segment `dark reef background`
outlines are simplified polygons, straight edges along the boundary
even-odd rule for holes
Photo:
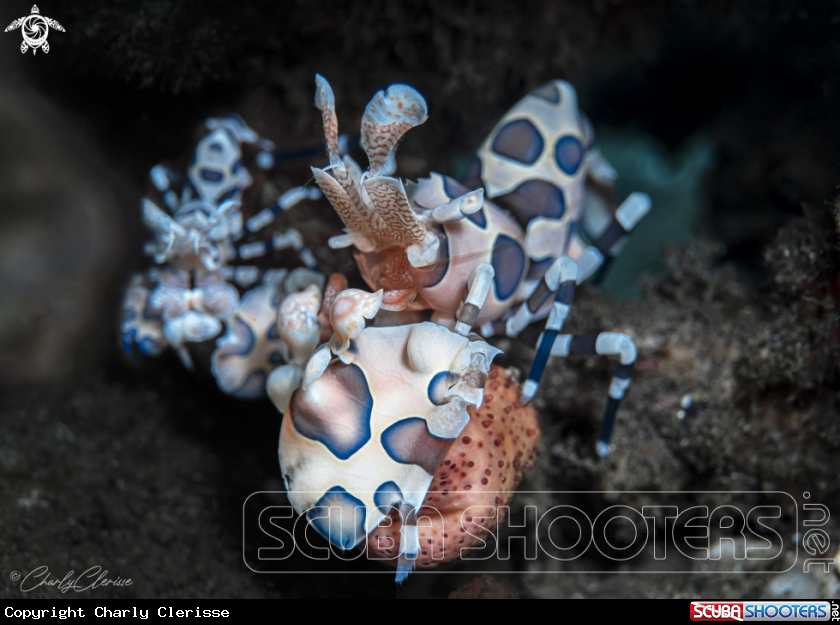
[[[605,0],[581,1],[230,2],[222,0],[91,0],[40,4],[41,13],[60,21],[67,32],[50,32],[50,54],[21,54],[19,33],[0,34],[0,526],[0,593],[9,598],[23,595],[9,575],[47,564],[55,576],[99,565],[134,585],[93,591],[97,597],[379,597],[395,595],[391,574],[353,575],[354,570],[379,571],[374,564],[347,564],[345,575],[258,575],[242,562],[242,505],[250,492],[282,489],[275,450],[280,418],[269,402],[241,403],[225,397],[206,376],[189,376],[171,352],[155,360],[123,356],[117,334],[120,297],[131,271],[144,266],[139,205],[151,166],[166,160],[182,170],[208,116],[238,111],[253,128],[285,149],[318,142],[321,129],[312,101],[316,71],[331,80],[343,129],[355,129],[371,94],[393,82],[409,82],[428,98],[430,119],[407,136],[398,153],[399,175],[415,179],[431,170],[458,175],[500,115],[531,89],[558,76],[574,83],[607,155],[621,173],[619,192],[648,191],[655,206],[601,288],[580,287],[567,328],[573,333],[617,329],[635,337],[641,356],[617,426],[611,457],[600,462],[592,450],[613,365],[596,359],[551,363],[536,401],[545,422],[540,456],[523,490],[755,491],[748,501],[769,504],[780,490],[840,512],[840,434],[837,365],[840,353],[837,189],[840,171],[840,2],[783,0],[718,2]],[[803,573],[790,543],[784,556],[769,564],[745,563],[741,574],[706,575],[699,562],[678,562],[694,573],[650,575],[546,575],[525,559],[506,562],[508,573],[483,576],[473,573],[414,575],[396,596],[806,598],[837,597],[840,581],[833,573]],[[353,272],[353,259],[324,245],[340,222],[323,201],[283,215],[276,227],[301,229],[324,268]],[[308,162],[257,172],[244,209],[254,212],[279,192],[309,179]],[[30,13],[32,1],[0,2],[0,24]],[[527,370],[531,351],[506,344],[502,363]],[[602,495],[578,503],[591,511],[625,499]],[[573,572],[594,564],[584,559],[552,570]],[[797,518],[784,517],[779,531],[796,534]],[[826,528],[836,550],[840,527],[832,518]],[[693,406],[679,419],[680,401],[688,394]],[[57,597],[55,589],[40,588],[30,596]],[[685,502],[717,504],[700,496],[685,495]],[[292,257],[277,253],[272,263],[291,263]],[[545,502],[523,494],[517,504]],[[634,571],[632,561],[609,570]]]

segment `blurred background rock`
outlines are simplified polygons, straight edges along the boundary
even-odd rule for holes
[[[110,167],[83,132],[77,131],[56,105],[22,84],[5,83],[0,92],[0,163],[0,186],[3,190],[0,232],[0,384],[9,387],[50,382],[96,365],[91,353],[102,349],[102,329],[112,329],[113,319],[107,318],[114,308],[108,298],[109,290],[124,277],[126,230],[120,203],[126,201],[119,173]]]

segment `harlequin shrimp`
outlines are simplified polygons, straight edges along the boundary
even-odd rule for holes
[[[536,90],[507,113],[487,139],[468,178],[468,187],[438,173],[412,184],[393,177],[395,147],[409,129],[427,120],[426,102],[417,91],[406,85],[393,85],[375,95],[362,115],[360,143],[370,160],[365,172],[348,156],[339,156],[334,95],[325,78],[317,75],[315,105],[322,113],[330,165],[324,169],[312,168],[317,183],[346,226],[346,233],[330,239],[332,248],[352,247],[361,275],[373,290],[384,289],[382,309],[392,312],[430,310],[431,320],[461,334],[477,323],[485,337],[502,334],[515,338],[530,324],[548,318],[537,341],[535,358],[520,397],[525,404],[534,396],[549,356],[580,354],[618,355],[621,362],[613,377],[597,450],[601,456],[606,455],[617,408],[629,383],[637,352],[631,337],[617,333],[576,336],[560,334],[569,311],[576,284],[592,275],[605,258],[618,254],[626,236],[650,208],[649,197],[640,193],[630,194],[610,219],[611,184],[616,174],[595,147],[591,123],[578,111],[575,90],[567,83],[557,80]],[[580,223],[589,224],[588,234]]]
[[[254,338],[262,335],[282,346],[282,352],[261,351],[256,364],[229,360],[238,385],[260,384],[268,363],[280,363],[265,380],[268,394],[283,416],[278,457],[291,504],[330,542],[341,549],[353,549],[366,539],[369,553],[396,563],[398,582],[414,567],[428,567],[457,557],[459,547],[489,531],[464,514],[471,505],[503,506],[535,456],[540,430],[536,412],[526,404],[536,390],[537,375],[520,388],[514,373],[490,365],[498,350],[470,331],[476,323],[490,336],[499,328],[512,337],[532,322],[549,317],[531,373],[543,366],[567,315],[576,283],[592,273],[649,207],[646,197],[635,193],[617,210],[617,227],[600,223],[593,246],[582,245],[576,229],[586,211],[606,213],[603,190],[591,189],[592,200],[587,202],[586,177],[592,169],[594,183],[607,187],[613,172],[592,146],[591,128],[579,118],[555,124],[557,161],[568,181],[545,165],[531,178],[520,174],[521,185],[505,188],[532,201],[528,220],[484,198],[498,191],[493,185],[468,187],[440,174],[408,185],[395,177],[394,147],[407,131],[427,119],[425,99],[411,87],[398,84],[376,94],[364,113],[360,143],[371,162],[366,172],[340,150],[333,92],[319,75],[315,101],[323,116],[330,165],[313,171],[316,181],[345,224],[346,232],[329,240],[332,247],[352,247],[361,273],[374,293],[350,289],[333,275],[323,294],[316,283],[284,299],[279,291],[254,291],[254,310],[243,314],[238,331],[220,343],[219,353],[255,355]],[[591,352],[623,356],[617,379],[628,380],[636,350],[631,339],[615,333],[596,336]],[[564,210],[540,204],[533,190],[548,175]],[[405,323],[408,313],[426,310],[433,322]],[[569,339],[566,353],[580,353],[581,339]],[[577,113],[573,91],[568,91],[565,104]],[[611,400],[627,386],[614,380]],[[247,319],[259,320],[259,326],[246,334]],[[507,134],[491,148],[516,142]],[[242,378],[243,371],[259,370],[252,378]],[[551,83],[559,91],[566,83]]]
[[[369,293],[351,289],[339,292],[330,305],[328,318],[334,333],[330,341],[319,347],[298,374],[283,367],[270,374],[267,392],[284,416],[281,428],[279,458],[290,502],[320,533],[341,549],[352,549],[387,518],[392,507],[398,509],[404,522],[397,552],[392,554],[397,563],[397,582],[406,578],[421,550],[416,512],[424,505],[434,474],[470,422],[468,407],[482,406],[485,384],[493,357],[500,352],[476,335],[466,336],[429,322],[387,327],[368,326],[365,321],[374,318],[383,302],[383,292]],[[319,330],[311,322],[313,339]]]
[[[180,198],[173,188],[179,177],[161,164],[151,169],[150,177],[171,215],[149,199],[143,199],[143,220],[155,235],[155,240],[147,244],[146,251],[160,267],[134,277],[124,300],[123,338],[126,351],[135,343],[143,354],[156,356],[169,346],[174,348],[187,368],[192,368],[192,360],[184,343],[205,341],[219,334],[225,321],[239,305],[239,291],[231,282],[245,288],[264,281],[277,283],[277,272],[246,265],[231,265],[237,259],[251,259],[276,249],[294,248],[305,266],[314,267],[315,261],[296,230],[277,233],[269,240],[235,246],[243,235],[263,229],[276,215],[303,200],[322,196],[316,188],[294,188],[283,194],[273,205],[245,221],[240,211],[240,199],[243,190],[253,182],[242,162],[241,143],[254,143],[264,151],[273,149],[273,144],[259,137],[238,115],[207,119],[206,126],[212,131],[200,141],[188,168]]]
[[[221,390],[230,395],[244,399],[253,399],[264,395],[267,376],[277,369],[292,374],[295,384],[299,378],[296,374],[317,346],[322,332],[318,317],[324,297],[331,302],[329,288],[324,296],[325,276],[319,272],[298,267],[290,272],[284,269],[277,270],[262,284],[245,292],[238,306],[227,318],[227,333],[217,341],[217,347],[211,356],[212,372]]]

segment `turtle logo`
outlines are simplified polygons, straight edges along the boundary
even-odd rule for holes
[[[57,21],[40,15],[40,11],[37,5],[33,5],[30,15],[15,20],[5,29],[5,33],[22,27],[23,42],[21,45],[21,52],[26,53],[28,49],[32,49],[34,55],[39,47],[43,49],[44,53],[49,53],[49,45],[47,41],[48,34],[50,27],[63,33],[65,30]]]

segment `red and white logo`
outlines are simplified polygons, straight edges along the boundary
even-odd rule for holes
[[[738,602],[712,601],[692,601],[690,607],[690,620],[696,621],[827,621],[832,619],[834,607],[827,601],[792,601],[742,601]]]
[[[690,617],[692,621],[742,621],[744,616],[743,604],[740,602],[706,602],[692,601],[691,607]]]

